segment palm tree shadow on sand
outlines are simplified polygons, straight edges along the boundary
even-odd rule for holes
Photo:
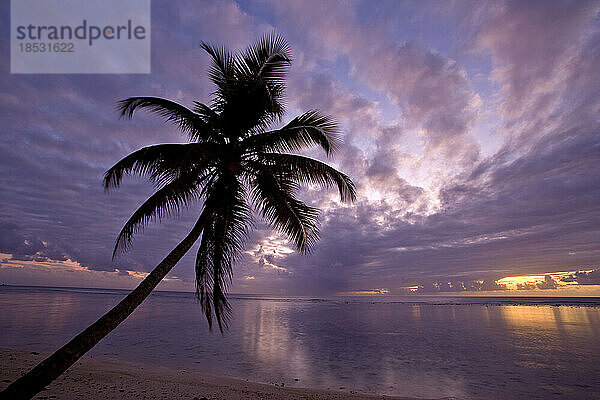
[[[280,129],[268,130],[281,120],[285,111],[283,100],[285,80],[291,61],[289,46],[281,36],[269,33],[240,53],[233,54],[223,48],[204,43],[200,46],[210,55],[212,61],[208,74],[216,89],[210,106],[195,101],[191,109],[169,100],[155,97],[133,97],[118,102],[118,108],[122,117],[132,118],[136,109],[145,109],[174,123],[190,138],[187,144],[161,144],[143,148],[125,157],[105,173],[104,185],[107,190],[118,187],[124,174],[147,175],[158,189],[131,215],[118,236],[112,257],[128,248],[135,233],[152,220],[178,213],[195,200],[203,200],[200,216],[188,234],[127,297],[97,321],[0,393],[2,399],[29,399],[58,377],[130,315],[200,238],[195,265],[197,295],[211,329],[215,318],[221,331],[226,328],[231,309],[225,295],[232,276],[232,267],[240,253],[252,223],[252,205],[269,224],[289,238],[300,252],[307,253],[318,238],[318,210],[297,199],[295,195],[301,184],[313,184],[325,187],[337,187],[342,201],[354,201],[356,188],[349,177],[326,164],[315,159],[290,153],[313,146],[319,146],[330,156],[340,144],[339,128],[332,118],[315,111],[309,111],[293,119]]]

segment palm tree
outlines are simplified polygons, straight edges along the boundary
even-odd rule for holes
[[[337,187],[342,201],[354,201],[356,189],[349,177],[326,164],[315,159],[291,153],[312,146],[319,146],[330,156],[339,144],[339,128],[332,119],[315,111],[309,111],[295,118],[279,129],[270,129],[284,117],[283,95],[286,75],[291,61],[289,48],[283,37],[270,33],[242,52],[235,54],[203,42],[201,47],[211,56],[209,76],[216,87],[211,105],[195,102],[191,109],[169,100],[155,97],[133,97],[118,102],[121,117],[132,118],[135,110],[146,109],[176,124],[191,140],[185,144],[161,144],[143,148],[125,157],[105,173],[104,185],[107,190],[118,187],[124,174],[148,175],[158,189],[133,214],[119,233],[112,257],[129,247],[134,234],[150,221],[180,212],[196,200],[202,200],[200,215],[190,232],[125,299],[68,343],[0,393],[0,398],[30,398],[59,376],[132,313],[194,244],[201,237],[195,265],[197,294],[210,328],[215,318],[222,333],[231,311],[225,294],[232,277],[232,266],[239,255],[252,222],[252,205],[265,220],[288,237],[300,252],[307,253],[318,238],[317,220],[318,210],[299,200],[295,195],[300,185],[317,185],[327,187]]]

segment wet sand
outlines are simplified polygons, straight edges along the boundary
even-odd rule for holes
[[[264,384],[194,371],[178,370],[152,365],[126,362],[115,358],[92,356],[84,356],[81,360],[39,394],[35,399],[185,399],[194,400],[213,399],[249,400],[259,399],[272,400],[329,399],[333,400],[352,399],[402,399],[397,397],[371,395],[362,393],[291,388],[285,388],[285,382],[278,382],[271,384]],[[4,388],[39,362],[49,354],[1,348],[0,353],[0,389]]]

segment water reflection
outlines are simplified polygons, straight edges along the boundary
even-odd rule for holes
[[[8,313],[9,318],[11,318],[10,325],[18,324],[25,328],[30,328],[43,329],[55,325],[59,325],[71,320],[80,310],[79,304],[75,301],[71,295],[60,293],[54,296],[46,296],[40,293],[34,293],[30,294],[22,293],[17,293],[11,298],[9,303],[2,306],[9,308],[21,308],[24,303],[28,305],[27,313]],[[42,321],[42,326],[39,325]]]
[[[419,305],[412,305],[411,308],[414,319],[417,323],[419,323],[421,318],[421,306]]]
[[[243,352],[266,364],[280,364],[285,363],[299,375],[305,379],[307,375],[308,363],[302,343],[303,332],[295,331],[293,337],[290,331],[289,310],[284,306],[271,302],[258,301],[242,308],[242,313],[238,313],[242,330],[242,348]]]
[[[242,306],[243,314],[237,314],[243,330],[243,345],[244,353],[255,357],[254,370],[276,381],[281,378],[289,386],[308,386],[339,390],[366,391],[394,395],[400,394],[412,396],[441,397],[446,396],[464,397],[466,392],[463,380],[423,361],[419,355],[419,345],[413,346],[414,335],[406,342],[411,332],[422,324],[420,304],[401,308],[400,314],[397,306],[376,304],[362,304],[340,309],[338,305],[324,304],[317,305],[262,301]]]
[[[123,324],[92,350],[92,354],[111,354],[128,360],[160,364],[177,368],[206,370],[258,381],[296,386],[363,391],[390,395],[435,398],[452,397],[464,399],[585,398],[588,393],[600,393],[600,383],[594,378],[600,375],[598,337],[600,326],[600,308],[473,304],[411,304],[361,301],[355,302],[292,300],[262,300],[232,299],[234,315],[230,329],[224,336],[208,331],[199,306],[190,295],[169,295],[157,294],[152,296]],[[46,292],[32,289],[21,293],[0,290],[0,346],[49,351],[55,349],[94,320],[123,296],[105,294]]]
[[[527,329],[548,330],[558,332],[562,334],[589,333],[593,332],[594,324],[597,328],[597,318],[598,312],[587,307],[552,306],[502,306],[498,307],[501,312],[502,317],[508,327],[516,330]]]

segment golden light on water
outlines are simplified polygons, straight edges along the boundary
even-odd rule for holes
[[[583,331],[596,334],[598,332],[593,332],[593,328],[598,322],[599,315],[596,309],[585,307],[539,307],[528,305],[511,305],[495,308],[488,308],[489,312],[495,313],[499,313],[498,317],[504,320],[508,327],[515,329],[517,334],[523,328],[550,330],[555,330],[562,336],[566,336]]]

